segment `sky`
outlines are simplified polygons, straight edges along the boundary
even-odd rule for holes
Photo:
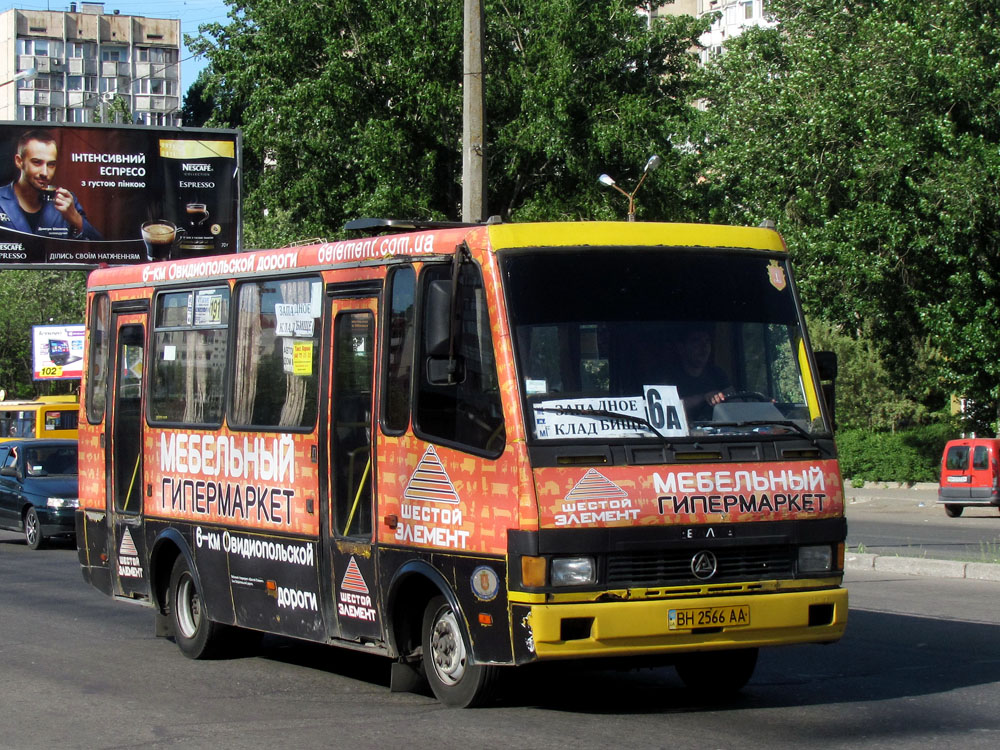
[[[111,15],[116,9],[123,15],[146,16],[156,18],[180,19],[182,38],[184,34],[194,35],[198,33],[198,27],[202,24],[215,22],[226,23],[229,8],[223,0],[104,0],[104,12]],[[198,74],[208,63],[204,58],[196,59],[182,42],[181,57],[181,86],[184,93],[195,80]],[[0,12],[14,8],[25,10],[69,11],[70,0],[21,0],[17,2],[0,2]],[[83,0],[76,0],[78,7]]]

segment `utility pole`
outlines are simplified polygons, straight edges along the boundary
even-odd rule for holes
[[[486,198],[485,109],[483,59],[483,42],[484,13],[482,0],[464,0],[463,91],[463,163],[462,186],[462,222],[482,222],[486,217],[487,203]]]

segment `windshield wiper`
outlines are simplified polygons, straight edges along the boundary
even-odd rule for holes
[[[660,438],[668,449],[673,450],[672,442],[657,430],[645,417],[607,410],[595,410],[576,407],[544,407],[534,406],[534,412],[547,412],[577,416],[626,420],[645,427],[656,436]]]
[[[703,428],[722,427],[751,427],[774,426],[786,427],[790,428],[801,436],[809,440],[815,445],[817,442],[816,438],[793,420],[754,420],[750,421],[714,422],[698,422],[697,425]]]

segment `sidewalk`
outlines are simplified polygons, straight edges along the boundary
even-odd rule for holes
[[[845,570],[874,571],[885,573],[926,576],[945,578],[962,578],[1000,582],[1000,564],[878,554],[861,553],[848,551],[845,556]],[[918,483],[911,486],[870,484],[860,488],[853,488],[848,485],[845,489],[845,511],[849,523],[852,515],[863,513],[891,513],[922,514],[943,512],[937,504],[937,483]]]

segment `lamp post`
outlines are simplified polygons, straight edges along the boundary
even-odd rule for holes
[[[15,82],[25,80],[34,80],[37,76],[37,69],[31,66],[30,68],[17,72],[11,79],[0,83],[0,89]],[[17,103],[16,98],[16,91],[15,94],[15,108]],[[7,109],[6,102],[4,108]]]
[[[662,160],[659,156],[654,154],[647,161],[640,179],[630,194],[616,184],[615,180],[607,174],[601,174],[598,179],[602,185],[613,188],[622,194],[629,200],[628,217],[628,221],[632,222],[635,221],[635,204],[634,199],[637,192],[650,172],[658,168],[661,164]]]

